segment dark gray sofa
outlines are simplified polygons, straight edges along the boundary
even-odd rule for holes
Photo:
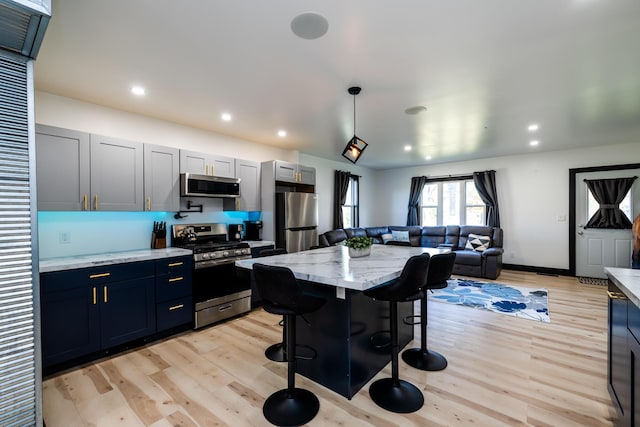
[[[385,242],[389,245],[405,245],[425,247],[447,247],[456,252],[456,259],[453,273],[461,275],[495,279],[499,276],[502,268],[503,240],[503,232],[501,228],[483,226],[459,225],[451,225],[447,226],[389,226],[339,229],[328,231],[319,236],[319,246],[330,246],[338,244],[353,236],[368,236],[373,238],[375,244],[384,244],[383,235],[387,235],[395,231],[408,231],[409,242],[404,242],[392,240]],[[490,237],[490,243],[489,248],[482,251],[471,250],[466,248],[469,234],[473,234]]]

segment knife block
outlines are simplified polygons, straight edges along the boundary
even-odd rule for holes
[[[156,232],[152,232],[151,247],[153,249],[162,249],[166,248],[166,237],[157,237]]]

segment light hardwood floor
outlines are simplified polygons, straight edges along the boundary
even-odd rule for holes
[[[446,355],[450,365],[441,372],[422,372],[409,367],[400,360],[400,377],[422,388],[426,403],[420,411],[406,415],[390,413],[377,407],[369,398],[367,384],[351,401],[297,375],[297,385],[310,390],[320,398],[320,411],[310,426],[612,426],[615,415],[607,390],[607,299],[605,286],[579,284],[576,278],[547,276],[503,270],[498,282],[548,288],[551,324],[436,302],[429,302],[429,347]],[[281,338],[280,318],[255,309],[248,315],[199,331],[193,331],[45,379],[43,388],[45,421],[48,427],[97,426],[270,426],[262,414],[262,401],[273,392],[286,386],[286,364],[271,362],[264,357],[263,349]],[[391,375],[389,364],[375,379]]]

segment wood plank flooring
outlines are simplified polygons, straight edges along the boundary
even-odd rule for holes
[[[310,426],[599,426],[612,426],[615,415],[607,390],[607,296],[605,286],[579,284],[577,278],[545,276],[504,270],[497,282],[549,289],[550,324],[437,302],[429,302],[429,347],[444,354],[450,363],[444,371],[420,372],[400,361],[400,377],[420,387],[425,395],[425,407],[413,414],[394,414],[379,408],[369,399],[367,384],[351,401],[298,375],[296,381],[298,386],[311,390],[320,399],[320,411]],[[263,355],[264,348],[281,339],[280,318],[258,309],[243,317],[199,331],[193,331],[45,379],[43,387],[44,416],[47,427],[106,426],[269,426],[262,413],[262,403],[272,393],[286,386],[286,364],[268,361]],[[391,375],[389,364],[375,379]]]

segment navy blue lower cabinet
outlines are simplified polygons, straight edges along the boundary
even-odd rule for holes
[[[162,331],[170,329],[177,326],[189,323],[193,323],[194,313],[192,298],[191,296],[185,297],[169,301],[158,303],[156,307],[157,313],[157,330]]]
[[[53,365],[97,351],[100,347],[100,335],[99,306],[93,303],[93,288],[86,286],[83,282],[79,286],[56,291],[57,277],[49,278],[43,273],[41,280],[41,289],[52,289],[41,293],[41,316],[42,320],[41,335],[43,362],[44,367]]]
[[[43,367],[47,368],[131,341],[151,335],[156,332],[155,308],[155,276],[154,263],[150,261],[62,271],[41,274],[40,282],[41,290],[41,331]]]
[[[156,332],[155,299],[155,278],[151,276],[103,285],[100,290],[102,301],[100,309],[101,341],[103,348],[108,348],[151,335]]]
[[[160,260],[156,261],[156,277],[155,281],[156,291],[156,311],[157,331],[162,332],[183,325],[189,324],[193,325],[194,319],[194,308],[192,298],[192,256],[185,256]]]

